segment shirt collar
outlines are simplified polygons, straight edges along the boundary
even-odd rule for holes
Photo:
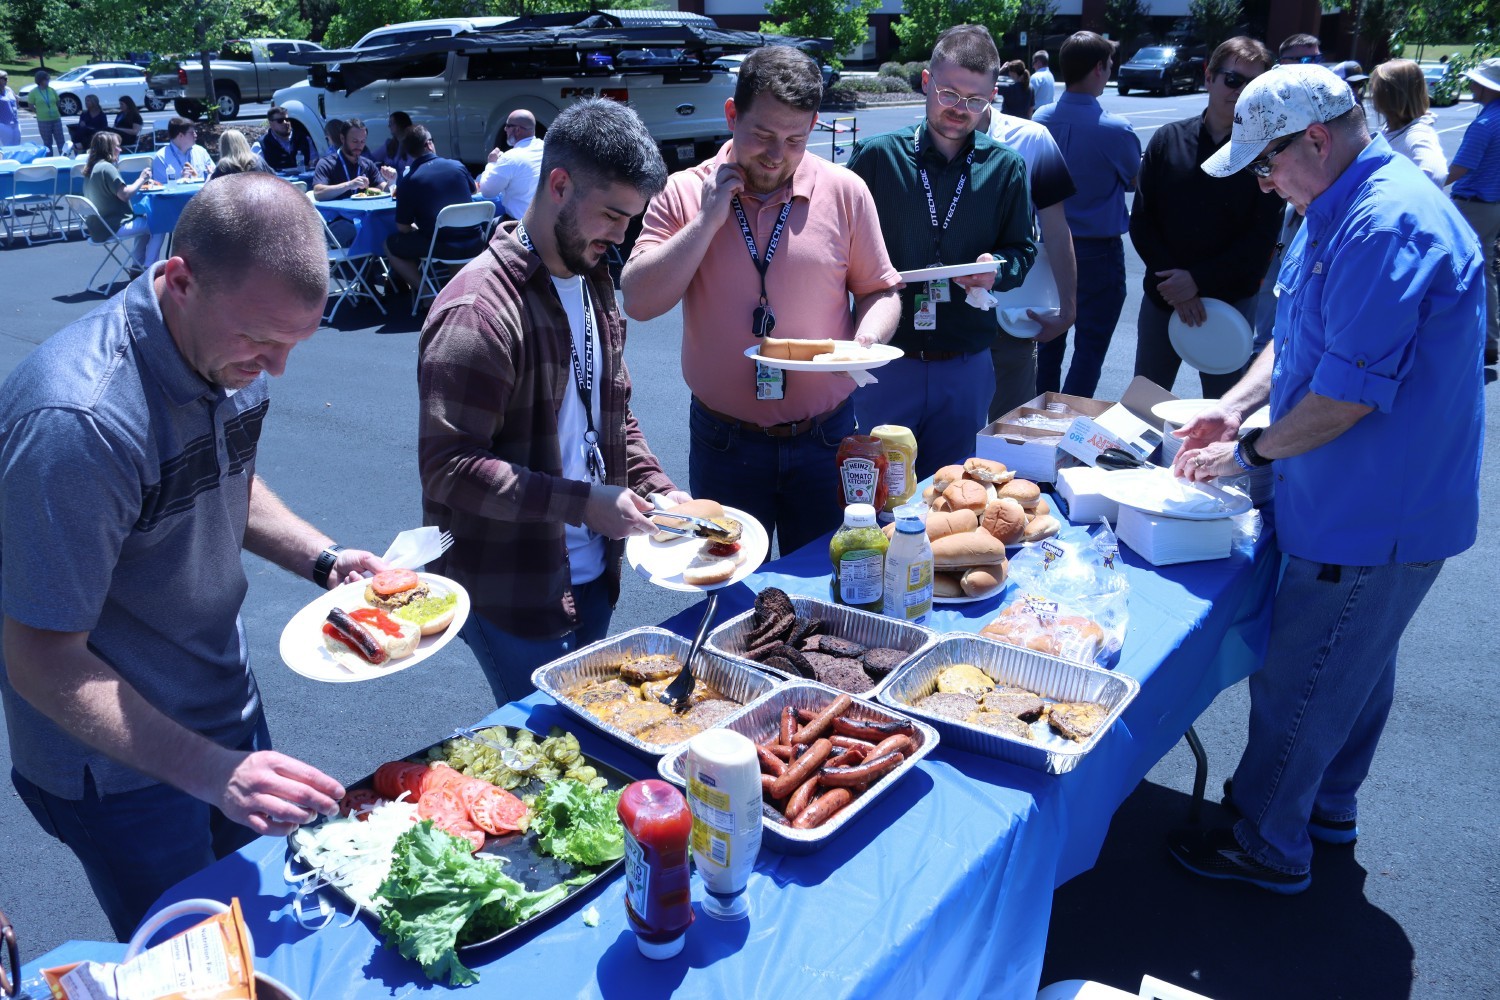
[[[816,185],[815,164],[811,162],[814,157],[810,152],[804,152],[803,158],[794,172],[790,182],[775,191],[763,196],[767,204],[779,204],[787,200],[789,187],[791,199],[810,200]],[[722,164],[734,164],[733,147],[733,139],[724,144],[712,162],[712,170],[717,171]]]
[[[201,398],[216,399],[223,395],[223,390],[213,386],[191,368],[167,328],[155,290],[154,279],[164,265],[159,262],[130,284],[125,291],[125,316],[128,330],[146,366],[161,385],[169,401],[176,406],[183,406]]]
[[[1074,104],[1084,106],[1095,106],[1099,104],[1098,99],[1091,95],[1080,92],[1065,90],[1058,95],[1056,103],[1061,104]]]
[[[1358,189],[1376,170],[1390,161],[1395,154],[1384,137],[1376,135],[1326,190],[1312,200],[1305,213],[1310,235],[1316,227],[1318,231],[1345,214]]]
[[[953,162],[961,161],[971,150],[975,149],[979,141],[980,131],[977,129],[970,133],[952,160],[947,159],[931,140],[929,125],[925,120],[912,127],[911,139],[914,150],[918,133],[920,133],[923,143],[922,161],[927,161],[941,167]],[[987,134],[985,134],[985,139],[992,142]]]

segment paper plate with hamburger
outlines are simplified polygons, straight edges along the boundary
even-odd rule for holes
[[[304,607],[286,624],[280,639],[280,656],[294,672],[319,682],[342,683],[373,680],[413,666],[444,647],[461,629],[470,611],[470,597],[462,586],[440,575],[395,568],[333,589]]]
[[[625,557],[633,569],[649,582],[664,588],[685,592],[715,590],[735,583],[757,570],[768,554],[769,539],[762,525],[751,515],[708,499],[696,499],[671,507],[654,496],[659,512],[651,517],[659,530],[652,534],[631,536],[626,543]]]
[[[744,352],[747,358],[768,366],[790,370],[824,372],[863,371],[883,366],[903,356],[903,351],[886,343],[865,347],[853,341],[788,339],[765,337]]]

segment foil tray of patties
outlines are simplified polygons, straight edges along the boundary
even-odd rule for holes
[[[879,702],[933,725],[949,746],[1053,774],[1068,773],[1096,747],[1140,690],[1139,681],[1129,676],[966,633],[945,634],[894,673],[878,696]],[[1103,720],[1086,739],[1075,741],[1054,732],[1045,717],[1025,725],[1032,737],[1026,740],[997,729],[925,710],[917,703],[938,691],[938,676],[949,667],[959,664],[972,664],[997,684],[1019,688],[1039,696],[1049,709],[1056,703],[1091,703],[1106,709]]]
[[[596,681],[617,677],[623,660],[648,656],[670,656],[681,662],[687,655],[691,642],[668,630],[656,627],[642,627],[609,637],[536,669],[532,676],[533,684],[566,710],[620,744],[644,754],[660,756],[685,743],[686,739],[663,743],[647,742],[595,715],[576,696],[582,688]],[[777,687],[782,680],[743,661],[724,656],[704,646],[693,668],[699,691],[704,683],[740,706],[746,705]]]

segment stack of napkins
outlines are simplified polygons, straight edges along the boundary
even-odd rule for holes
[[[1150,514],[1128,507],[1120,506],[1115,527],[1118,538],[1151,564],[1159,566],[1179,563],[1226,558],[1231,552],[1236,524],[1235,519],[1227,517],[1204,520],[1191,520]]]
[[[1069,520],[1075,524],[1096,524],[1101,517],[1106,518],[1112,523],[1118,519],[1121,509],[1117,502],[1106,497],[1100,491],[1103,483],[1113,472],[1091,466],[1074,466],[1058,469],[1055,485],[1056,493],[1067,503]]]

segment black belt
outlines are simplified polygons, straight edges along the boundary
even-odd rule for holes
[[[919,351],[910,356],[914,356],[917,360],[925,362],[938,362],[959,359],[968,357],[973,352],[937,351]]]
[[[1475,196],[1467,196],[1454,194],[1450,196],[1453,201],[1459,201],[1486,204],[1495,204],[1498,202],[1482,199]]]
[[[720,413],[708,407],[698,397],[693,397],[693,402],[708,415],[721,422],[745,431],[762,434],[774,438],[792,438],[808,432],[825,423],[840,412],[848,403],[847,399],[832,410],[820,415],[797,421],[768,425],[761,425],[748,421],[744,421],[726,414]]]

